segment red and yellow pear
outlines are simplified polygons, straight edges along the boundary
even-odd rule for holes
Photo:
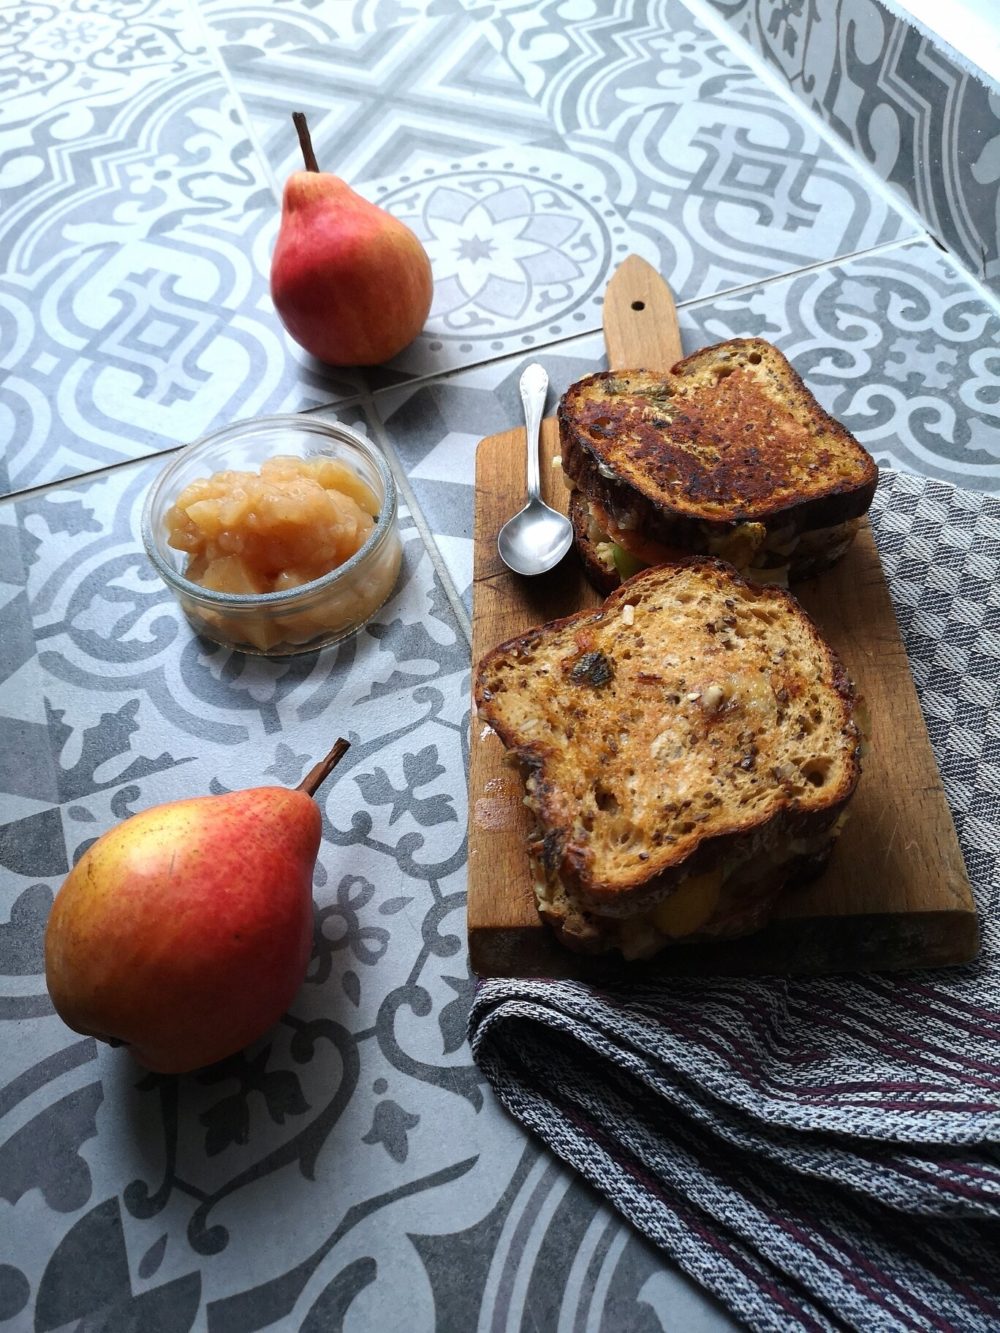
[[[349,746],[341,740],[295,789],[265,787],[170,802],[136,814],[104,834],[80,858],[55,898],[45,938],[46,980],[55,1009],[71,1029],[128,1046],[140,1064],[162,1073],[182,1073],[230,1056],[268,1030],[288,1008],[304,978],[312,944],[312,878],[321,838],[321,815],[312,795]]]
[[[366,200],[339,177],[319,170],[303,114],[293,114],[307,168],[288,177],[283,193],[282,218],[271,267],[271,293],[275,308],[288,333],[310,354],[327,364],[341,366],[375,365],[389,360],[417,337],[427,319],[433,295],[431,266],[425,249],[413,231],[387,211]]]

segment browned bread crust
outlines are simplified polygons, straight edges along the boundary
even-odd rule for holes
[[[822,408],[783,355],[763,339],[736,339],[702,350],[676,364],[668,375],[641,370],[605,372],[588,376],[572,386],[562,398],[558,412],[563,468],[576,487],[603,505],[621,527],[640,530],[652,540],[704,551],[707,534],[725,535],[736,523],[759,522],[792,533],[837,525],[866,513],[877,487],[878,467],[865,449]]]
[[[531,851],[580,906],[610,917],[632,915],[670,896],[686,878],[729,864],[765,857],[795,841],[812,844],[836,823],[860,776],[860,729],[855,719],[856,695],[846,670],[793,597],[779,588],[752,586],[721,560],[697,557],[643,571],[610,595],[602,607],[545,624],[494,649],[480,662],[473,689],[478,710],[524,768],[528,801],[538,823]]]
[[[683,937],[685,943],[736,938],[753,933],[764,926],[785,889],[802,886],[814,879],[825,869],[836,843],[836,834],[831,832],[818,851],[792,858],[779,868],[768,870],[748,882],[727,884],[714,911],[704,925]],[[539,905],[539,912],[561,943],[576,953],[596,955],[623,948],[618,919],[601,916],[580,906],[567,893],[556,893]],[[646,947],[629,951],[631,957],[649,957],[668,942],[647,930]]]

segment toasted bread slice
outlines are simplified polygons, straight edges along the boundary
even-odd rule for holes
[[[580,380],[563,395],[558,412],[563,467],[575,487],[605,509],[622,532],[638,532],[651,541],[731,558],[718,544],[735,536],[750,549],[741,564],[747,568],[760,548],[792,543],[799,533],[836,528],[866,513],[877,486],[878,468],[866,450],[821,408],[781,352],[762,339],[737,339],[694,353],[664,375],[642,370],[597,373]]]
[[[598,608],[541,626],[492,650],[479,665],[474,688],[479,714],[498,734],[526,773],[526,800],[538,822],[530,849],[538,866],[540,904],[586,947],[580,935],[651,911],[662,937],[697,934],[739,914],[740,900],[725,902],[746,879],[780,888],[797,858],[823,856],[860,775],[860,736],[854,688],[839,661],[795,599],[778,588],[752,586],[722,561],[702,557],[649,569],[627,581]],[[705,878],[698,903],[686,904],[679,895],[686,881]],[[648,952],[627,939],[623,952]],[[622,925],[611,932],[621,948]]]

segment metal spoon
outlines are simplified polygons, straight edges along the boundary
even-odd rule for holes
[[[498,536],[498,551],[504,562],[514,571],[523,575],[536,575],[552,569],[567,552],[573,539],[573,528],[568,519],[543,502],[540,495],[539,454],[539,432],[548,386],[548,376],[541,364],[533,363],[526,368],[520,379],[520,391],[525,415],[527,438],[527,476],[528,504],[503,525]]]

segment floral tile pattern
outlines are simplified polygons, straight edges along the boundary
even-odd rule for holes
[[[228,190],[232,206],[246,205],[261,184],[255,164],[248,162],[248,144],[234,150],[235,131],[222,80],[206,45],[203,29],[191,11],[162,0],[133,0],[129,5],[71,0],[64,4],[34,4],[9,7],[0,29],[0,85],[5,90],[0,109],[0,187],[10,191],[0,221],[0,265],[28,270],[62,245],[120,238],[101,229],[109,223],[148,229],[184,205],[197,216],[197,195],[220,208],[219,189]],[[157,209],[155,194],[174,194],[173,210]],[[178,178],[167,191],[160,170]]]
[[[193,70],[143,84],[125,101],[104,106],[78,105],[61,114],[51,111],[7,133],[0,127],[1,143],[11,143],[10,150],[0,153],[0,180],[13,177],[17,186],[0,217],[0,266],[6,272],[31,273],[55,255],[109,243],[119,244],[206,220],[217,226],[236,226],[248,212],[274,207],[273,194],[244,130],[234,100],[216,71]]]
[[[540,5],[502,7],[494,21],[503,50],[577,156],[604,170],[608,195],[634,228],[656,246],[658,266],[684,301],[832,258],[847,255],[914,233],[886,198],[873,194],[851,167],[831,152],[805,123],[677,0],[652,0],[647,5],[620,0],[606,6],[567,6],[552,0]]]
[[[440,373],[599,326],[604,288],[614,269],[630,251],[643,249],[603,192],[601,174],[565,153],[534,148],[488,154],[444,169],[428,166],[395,180],[376,183],[366,193],[409,225],[426,245],[434,272],[434,300],[425,329],[415,342],[386,367],[367,372],[368,383],[377,388],[394,379]]]
[[[705,1316],[713,1309],[589,1192],[532,1145],[487,1093],[463,1039],[472,983],[464,954],[465,777],[469,675],[467,650],[414,526],[403,513],[404,571],[395,595],[363,633],[338,650],[280,662],[243,658],[197,640],[138,550],[138,513],[157,463],[146,462],[0,507],[7,628],[0,639],[6,715],[0,720],[4,817],[0,832],[0,1020],[6,1085],[0,1107],[0,1213],[6,1238],[0,1276],[3,1317],[50,1329],[91,1317],[142,1328],[212,1327],[330,1327],[333,1310],[376,1328],[466,1327],[565,1312],[585,1320],[640,1318],[640,1307]],[[353,740],[348,756],[321,794],[325,833],[317,871],[314,952],[305,986],[284,1021],[249,1051],[191,1077],[145,1076],[128,1055],[69,1032],[52,1013],[43,982],[42,934],[53,894],[68,867],[106,827],[151,803],[263,781],[294,783],[338,731]],[[452,1280],[457,1252],[465,1254],[461,1285]]]
[[[347,0],[273,0],[269,3],[241,4],[236,0],[202,0],[201,10],[213,30],[220,53],[227,64],[237,64],[264,56],[311,47],[331,45],[353,37],[380,32],[391,26],[459,12],[463,0]]]
[[[792,90],[921,214],[930,230],[944,241],[967,268],[1000,292],[1000,88],[956,59],[949,50],[875,0],[839,0],[822,6],[787,3],[783,0],[709,0],[780,74]]]

